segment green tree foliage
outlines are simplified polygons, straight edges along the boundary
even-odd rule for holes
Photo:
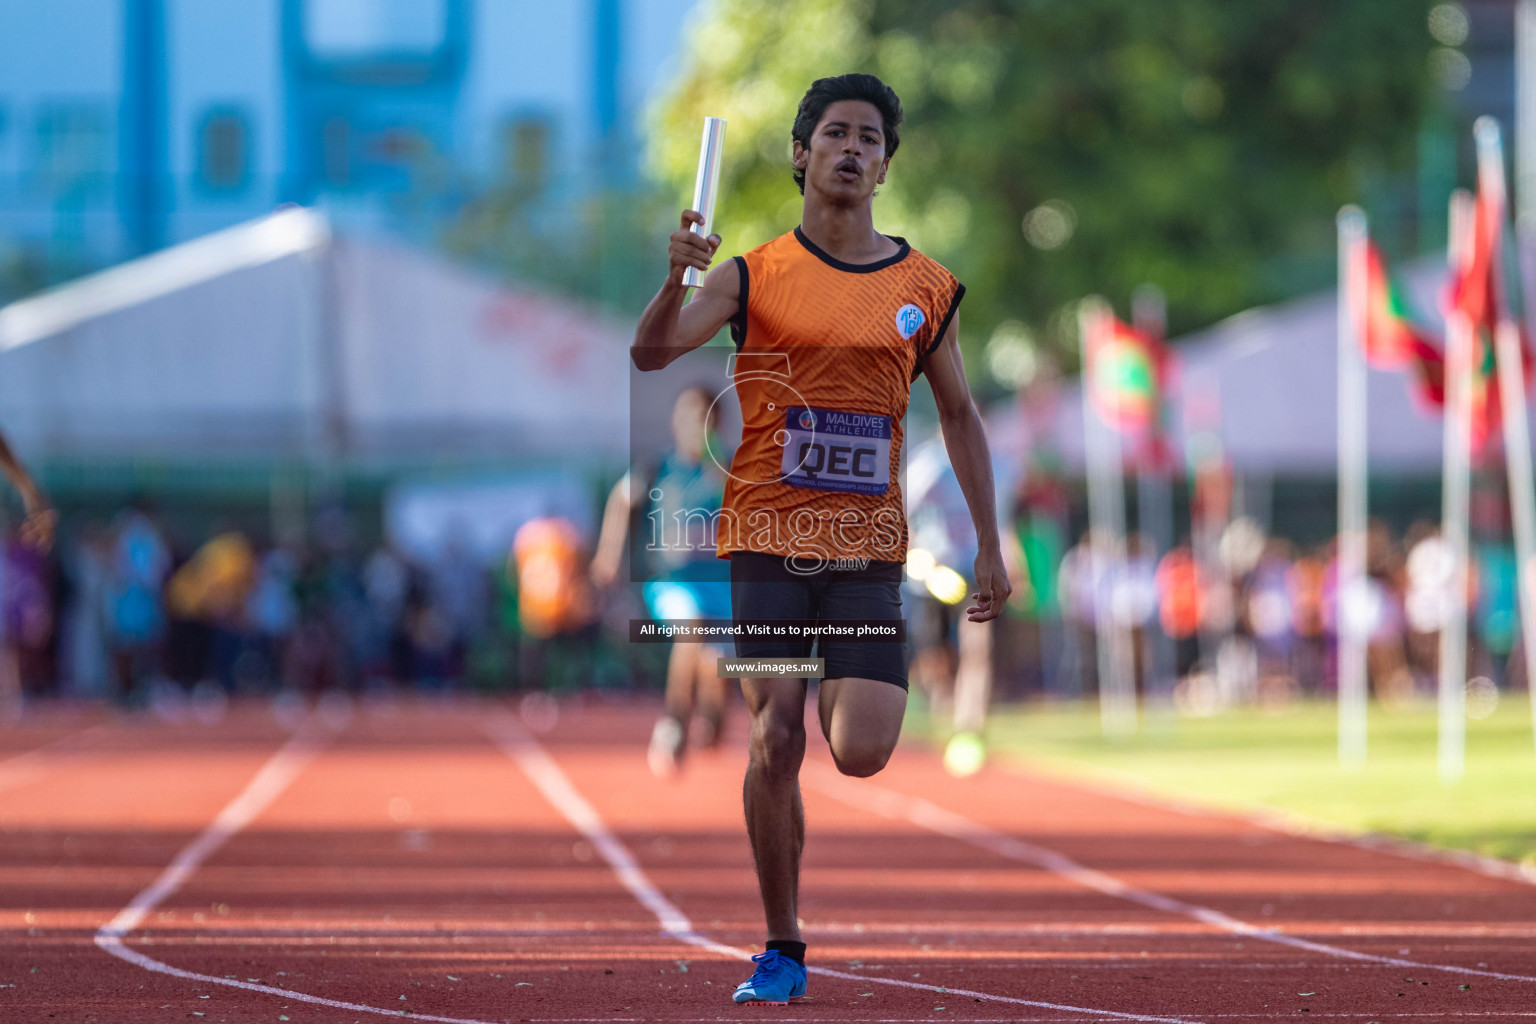
[[[629,189],[596,195],[567,215],[544,197],[510,180],[495,184],[466,204],[441,232],[443,247],[454,256],[490,269],[514,283],[544,285],[566,295],[588,300],[622,316],[638,316],[661,282],[667,270],[666,224],[676,227],[676,216],[653,184],[641,183]]]
[[[1412,167],[1415,135],[1434,97],[1425,64],[1432,44],[1419,0],[781,0],[714,0],[694,35],[678,85],[653,114],[651,163],[685,203],[691,194],[702,116],[729,118],[718,222],[727,254],[755,246],[798,223],[801,201],[788,176],[789,131],[798,101],[813,78],[856,70],[878,73],[901,95],[908,118],[887,184],[876,200],[877,224],[946,263],[967,283],[965,345],[970,350],[1003,321],[1021,321],[1036,338],[1072,361],[1075,328],[1067,310],[1083,294],[1103,292],[1124,311],[1133,288],[1148,281],[1165,289],[1173,330],[1187,329],[1330,280],[1335,210],[1372,183]]]

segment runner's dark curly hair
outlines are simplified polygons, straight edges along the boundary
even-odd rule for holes
[[[896,93],[875,75],[852,73],[815,80],[801,101],[792,129],[792,139],[809,150],[812,135],[828,106],[838,101],[853,100],[868,102],[878,110],[882,119],[886,159],[895,154],[899,144],[899,128],[903,118],[901,103]],[[803,196],[806,174],[796,167],[792,177]]]

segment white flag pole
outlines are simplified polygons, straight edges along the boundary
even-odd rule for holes
[[[1536,494],[1533,490],[1532,457],[1527,408],[1525,403],[1527,390],[1518,325],[1512,318],[1500,318],[1496,333],[1496,350],[1508,480],[1515,537],[1523,654],[1527,681],[1536,680]],[[1533,736],[1536,736],[1536,700],[1531,700]]]
[[[1150,465],[1141,466],[1138,473],[1138,530],[1150,545],[1154,569],[1173,548],[1175,527],[1171,461],[1168,457],[1169,433],[1166,417],[1171,398],[1163,389],[1168,380],[1161,377],[1156,382],[1156,405],[1154,421],[1149,425]],[[1143,627],[1143,653],[1146,669],[1145,694],[1150,698],[1154,692],[1163,703],[1170,701],[1177,675],[1177,655],[1173,640],[1164,632],[1155,609]],[[1142,284],[1133,294],[1133,319],[1136,329],[1154,339],[1160,347],[1166,345],[1167,324],[1166,299],[1161,289],[1151,284]]]
[[[1527,681],[1536,680],[1536,493],[1533,489],[1531,445],[1526,402],[1526,382],[1521,341],[1505,273],[1502,244],[1495,249],[1494,286],[1497,312],[1496,359],[1507,475],[1515,540],[1523,649]],[[1500,233],[1506,225],[1507,196],[1500,133],[1497,121],[1483,116],[1476,124],[1480,188],[1487,188],[1498,204]],[[1536,731],[1536,700],[1531,701],[1534,735]]]
[[[1470,489],[1473,329],[1465,314],[1453,306],[1448,312],[1444,378],[1445,404],[1442,534],[1451,555],[1452,568],[1440,638],[1438,752],[1438,768],[1441,781],[1449,785],[1461,779],[1464,770],[1467,603],[1469,546],[1468,529]],[[1473,199],[1469,193],[1458,189],[1451,197],[1448,253],[1452,274],[1458,273],[1468,257],[1473,225]]]
[[[1337,217],[1339,266],[1337,351],[1338,363],[1338,506],[1339,536],[1336,622],[1338,633],[1338,751],[1341,764],[1349,768],[1360,768],[1366,761],[1368,688],[1367,665],[1368,624],[1363,613],[1368,601],[1366,578],[1367,474],[1367,376],[1363,350],[1367,223],[1360,208],[1346,205]]]
[[[1093,406],[1093,350],[1107,328],[1108,310],[1103,300],[1093,296],[1080,303],[1078,317],[1082,372],[1081,381],[1090,519],[1092,572],[1101,726],[1104,735],[1117,739],[1131,735],[1136,727],[1134,668],[1128,631],[1121,628],[1114,609],[1114,590],[1123,576],[1125,515],[1119,433],[1099,416]]]
[[[1515,12],[1515,54],[1516,106],[1515,147],[1517,223],[1524,223],[1536,217],[1536,0],[1517,0]]]

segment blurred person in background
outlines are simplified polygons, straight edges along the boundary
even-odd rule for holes
[[[1061,679],[1072,681],[1072,696],[1084,697],[1097,692],[1097,623],[1096,616],[1101,586],[1095,570],[1092,548],[1094,535],[1090,529],[1063,555],[1057,575],[1059,596],[1066,635],[1062,647]]]
[[[21,544],[45,554],[51,549],[58,516],[44,493],[10,447],[4,436],[0,434],[0,471],[18,492],[23,502],[24,517],[16,535]],[[19,712],[23,697],[18,639],[8,634],[7,616],[0,615],[0,713],[9,716]],[[17,585],[7,577],[6,559],[0,557],[0,600]]]
[[[323,607],[324,626],[338,688],[352,690],[358,686],[368,646],[369,615],[361,560],[356,549],[355,531],[347,508],[339,502],[319,513],[316,524],[316,538],[318,557],[313,564],[315,575],[312,585],[316,587]]]
[[[110,659],[107,647],[109,616],[107,593],[111,573],[112,537],[106,524],[92,519],[82,526],[64,560],[64,567],[70,581],[70,598],[62,615],[63,645],[61,674],[68,691],[75,696],[104,696],[110,694]]]
[[[1439,634],[1449,612],[1453,559],[1449,546],[1441,537],[1436,524],[1420,519],[1411,525],[1404,538],[1405,558],[1403,593],[1406,632],[1405,647],[1409,669],[1414,675],[1418,689],[1428,692],[1436,686],[1439,663]]]
[[[922,490],[914,483],[905,495],[909,533],[906,590],[916,601],[908,616],[911,626],[911,681],[921,687],[935,723],[949,717],[953,734],[946,751],[966,751],[958,755],[970,769],[962,775],[981,768],[985,752],[980,733],[986,724],[986,710],[992,687],[992,624],[968,622],[956,607],[973,589],[968,566],[978,553],[964,495],[946,470],[939,470]],[[926,444],[915,458],[928,463],[927,474],[936,450]],[[945,763],[963,763],[947,757]]]
[[[921,494],[909,495],[910,551],[916,551],[918,559],[934,563],[932,568],[917,569],[925,580],[919,608],[928,614],[913,614],[920,627],[921,644],[912,659],[912,667],[919,670],[936,719],[948,713],[953,734],[946,745],[944,764],[956,777],[973,774],[984,766],[986,751],[983,734],[994,684],[994,659],[996,620],[977,621],[959,611],[966,594],[975,593],[974,566],[980,550],[963,493],[946,470]],[[1016,587],[1017,559],[1010,565],[1006,549],[1012,546],[1006,536],[1001,538],[1006,571]],[[915,561],[909,552],[909,566]]]
[[[173,564],[170,551],[146,504],[135,501],[116,517],[112,527],[111,552],[105,591],[107,615],[107,639],[112,661],[113,694],[120,703],[130,704],[146,695],[146,687],[162,671],[161,649],[168,627],[163,590]]]
[[[410,676],[408,642],[405,632],[405,615],[413,584],[413,567],[385,540],[368,558],[363,567],[363,585],[366,598],[369,640],[368,657],[362,666],[366,681],[378,680],[391,685],[403,682]]]
[[[1340,613],[1338,566],[1339,539],[1336,535],[1327,544],[1325,554],[1325,569],[1321,583],[1321,599],[1322,619],[1327,653],[1325,683],[1332,691],[1332,696],[1337,696],[1338,674],[1338,644]]]
[[[1152,624],[1159,612],[1158,591],[1156,579],[1158,564],[1155,545],[1142,533],[1132,532],[1126,536],[1125,557],[1117,568],[1112,601],[1117,626],[1130,631],[1134,666],[1133,677],[1142,695],[1150,695],[1160,681],[1153,679]]]
[[[630,536],[630,523],[642,508],[645,533],[661,535],[645,545],[647,564],[642,592],[650,618],[688,623],[731,619],[729,563],[716,556],[716,529],[726,479],[709,450],[714,427],[715,394],[703,386],[692,386],[679,393],[671,414],[672,445],[653,469],[640,475],[632,469],[611,489],[590,571],[597,591],[608,591],[619,579]],[[663,714],[655,724],[648,751],[649,767],[662,778],[678,771],[687,747],[690,722],[697,713],[701,721],[700,745],[710,749],[720,743],[729,682],[719,677],[717,661],[727,653],[719,644],[672,641],[667,670]],[[697,536],[688,532],[698,523]]]
[[[590,581],[590,568],[578,529],[566,517],[549,515],[524,522],[515,535],[509,560],[516,579],[517,611],[521,634],[519,645],[519,674],[522,685],[554,690],[576,689],[588,681],[577,677],[579,666],[587,664],[597,616]]]
[[[486,627],[490,610],[489,575],[486,568],[475,555],[466,537],[466,529],[462,527],[449,529],[446,540],[425,566],[429,601],[446,632],[446,667],[443,682],[452,685],[463,681],[467,656],[472,642]]]
[[[55,663],[55,609],[58,597],[53,563],[45,551],[23,537],[23,531],[9,530],[0,557],[4,564],[0,571],[6,585],[0,603],[0,615],[5,621],[0,633],[6,637],[0,674],[5,680],[0,686],[0,694],[6,694],[4,704],[14,709],[29,691],[34,693],[53,684],[57,677]]]
[[[953,629],[951,609],[927,591],[922,581],[910,578],[904,584],[907,594],[903,602],[908,624],[909,666],[910,684],[917,687],[927,701],[931,718],[936,722],[953,715],[953,684],[957,655],[952,639]]]
[[[210,680],[229,692],[235,688],[235,666],[242,648],[245,634],[247,605],[259,578],[255,551],[243,533],[230,530],[216,534],[172,574],[166,589],[167,605],[172,615],[185,625],[190,657],[181,663],[181,683],[194,685]]]
[[[1066,472],[1055,431],[1061,407],[1061,371],[1057,360],[1041,349],[1031,349],[1035,354],[1035,371],[1015,396],[1029,442],[1011,510],[1011,528],[1004,533],[1004,552],[1015,589],[1007,608],[1020,625],[1014,629],[1023,649],[1023,687],[1056,697],[1066,696],[1071,684],[1062,675],[1065,646],[1073,642],[1062,609],[1059,569],[1067,547],[1071,504],[1066,482]]]
[[[446,686],[454,669],[455,637],[452,625],[434,600],[430,588],[423,577],[408,593],[404,612],[403,631],[407,667],[404,677],[412,686],[425,689],[440,689]]]
[[[1219,517],[1213,513],[1205,524],[1216,533],[1208,548],[1196,543],[1196,553],[1201,565],[1201,637],[1204,668],[1213,675],[1216,708],[1252,701],[1257,685],[1257,657],[1251,640],[1246,633],[1246,624],[1239,619],[1238,589],[1263,551],[1264,533],[1251,517],[1233,513],[1232,480],[1229,467],[1222,474],[1213,474],[1209,490],[1226,493],[1209,501],[1213,509],[1225,508]]]
[[[1175,546],[1160,560],[1156,571],[1155,582],[1158,595],[1158,617],[1164,633],[1173,640],[1175,647],[1175,671],[1178,678],[1182,679],[1197,670],[1200,655],[1199,638],[1201,618],[1201,602],[1204,588],[1200,579],[1199,565],[1189,542],[1187,537],[1183,542]]]
[[[981,769],[987,753],[982,735],[992,694],[995,673],[993,659],[997,625],[995,621],[978,622],[967,617],[959,617],[956,633],[958,655],[955,668],[953,734],[946,746],[944,762],[949,773],[961,777],[973,774]],[[967,579],[968,588],[977,584]]]
[[[1272,707],[1284,706],[1296,695],[1297,687],[1293,665],[1294,615],[1289,579],[1292,568],[1292,545],[1285,539],[1270,537],[1258,562],[1246,580],[1243,595],[1243,617],[1254,642],[1258,659],[1259,699],[1262,704]]]
[[[1022,482],[1014,508],[1013,529],[1005,535],[1005,555],[1010,558],[1009,577],[1015,581],[1015,591],[1008,605],[1024,620],[1035,654],[1039,690],[1052,695],[1063,695],[1060,655],[1064,643],[1070,642],[1064,633],[1058,570],[1064,554],[1065,524],[1067,517],[1067,497],[1053,466],[1048,469],[1037,464]]]
[[[983,734],[994,683],[994,621],[977,623],[962,615],[958,605],[975,584],[955,566],[963,566],[977,554],[974,542],[953,540],[948,529],[952,507],[943,500],[923,501],[911,510],[912,550],[917,554],[908,560],[909,575],[904,584],[907,595],[903,602],[909,627],[909,682],[919,687],[928,702],[930,718],[937,724],[948,718],[952,734],[945,751],[945,767],[958,777],[973,774],[984,766],[986,751]],[[1015,550],[1018,542],[1005,533],[1001,539],[1005,571],[1016,581],[1021,559]]]
[[[1328,575],[1328,565],[1325,550],[1315,550],[1295,559],[1287,575],[1287,584],[1292,610],[1292,630],[1295,637],[1295,672],[1302,694],[1319,695],[1328,676],[1329,654],[1325,603]]]
[[[1489,466],[1473,474],[1469,509],[1466,674],[1469,679],[1483,677],[1501,686],[1508,678],[1509,656],[1515,651],[1519,632],[1517,564],[1513,548],[1511,509],[1505,475]]]
[[[302,551],[295,588],[298,610],[298,623],[287,646],[283,676],[285,685],[308,693],[349,690],[358,682],[359,651],[364,647],[366,608],[361,572],[352,554],[352,533],[345,508],[333,503],[315,516],[314,545]]]
[[[1517,562],[1512,544],[1501,539],[1491,539],[1475,545],[1472,555],[1475,569],[1472,575],[1478,583],[1470,609],[1469,633],[1482,641],[1473,647],[1468,665],[1469,675],[1488,675],[1499,687],[1507,686],[1512,657],[1519,639],[1518,580]]]
[[[282,668],[286,658],[286,649],[298,622],[299,610],[295,591],[299,561],[288,547],[276,546],[262,554],[257,564],[255,581],[245,605],[245,618],[249,631],[246,648],[237,667],[237,684],[254,683],[269,690],[280,685]]]
[[[1405,645],[1406,624],[1403,603],[1404,558],[1387,525],[1379,520],[1373,520],[1368,527],[1366,580],[1370,596],[1369,611],[1371,627],[1368,639],[1368,666],[1374,692],[1378,700],[1389,703],[1407,704],[1416,699],[1415,680],[1408,667]]]

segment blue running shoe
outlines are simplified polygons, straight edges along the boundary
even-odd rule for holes
[[[803,997],[806,991],[807,974],[804,965],[777,950],[768,950],[751,958],[757,967],[750,979],[737,987],[733,996],[735,1003],[752,1003],[774,1005],[782,1005]]]

